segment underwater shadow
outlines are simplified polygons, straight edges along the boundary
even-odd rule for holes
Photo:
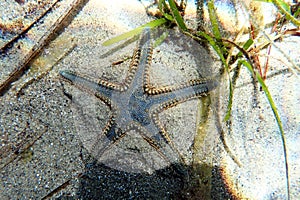
[[[80,187],[78,193],[79,199],[163,199],[174,199],[181,196],[182,189],[185,188],[185,173],[175,169],[182,168],[179,170],[189,170],[182,165],[173,166],[163,169],[155,171],[153,174],[143,173],[130,173],[110,168],[102,164],[96,164],[94,163],[86,165],[86,170],[80,179]]]
[[[201,200],[212,199],[216,200],[227,199],[237,199],[228,190],[229,188],[222,176],[223,170],[217,166],[211,166],[204,164],[197,166],[184,166],[180,164],[173,164],[165,169],[157,170],[152,174],[144,173],[130,173],[113,169],[101,164],[92,163],[94,164],[87,164],[83,175],[79,178],[80,186],[77,194],[79,199],[197,199]],[[204,178],[208,175],[204,173],[209,171],[209,181]]]

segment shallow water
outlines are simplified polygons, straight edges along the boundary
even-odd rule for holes
[[[45,22],[32,27],[25,35],[17,40],[1,54],[1,65],[0,80],[1,85],[16,68],[30,61],[29,69],[24,75],[20,75],[8,90],[0,97],[1,109],[0,127],[1,135],[1,172],[0,195],[1,199],[56,197],[92,198],[100,194],[108,198],[159,198],[167,194],[167,198],[182,197],[192,197],[222,199],[232,196],[254,199],[286,199],[285,185],[286,181],[284,163],[280,134],[272,112],[263,92],[254,90],[249,72],[243,68],[235,90],[232,111],[232,124],[229,130],[223,120],[225,114],[228,97],[228,81],[225,76],[217,89],[210,93],[208,106],[203,104],[204,99],[190,101],[164,111],[159,118],[164,127],[170,134],[175,145],[187,160],[188,166],[183,166],[179,163],[168,164],[144,141],[133,131],[118,144],[112,147],[106,155],[106,162],[98,162],[92,158],[78,127],[88,133],[87,124],[78,121],[82,119],[74,110],[74,103],[82,98],[85,102],[81,107],[87,106],[85,112],[94,114],[87,118],[98,122],[91,127],[94,132],[102,130],[109,114],[108,108],[102,103],[83,93],[81,97],[74,95],[75,88],[59,79],[58,71],[69,69],[108,80],[118,82],[124,79],[130,59],[114,67],[111,63],[132,55],[135,42],[123,48],[117,48],[116,54],[110,54],[104,58],[102,55],[115,47],[103,47],[101,42],[150,21],[151,17],[146,15],[144,6],[138,1],[92,1],[78,3],[79,7],[87,3],[78,14],[54,41],[44,48],[50,28],[61,17],[74,1],[60,1],[58,8],[45,17]],[[295,36],[289,36],[281,42],[276,42],[271,50],[267,83],[282,120],[287,141],[290,176],[291,199],[297,199],[300,195],[299,152],[298,148],[300,127],[299,98],[299,72],[292,66],[292,62],[299,67],[299,39]],[[215,55],[204,48],[193,53],[193,45],[188,52],[182,51],[192,43],[185,40],[181,43],[176,39],[155,48],[151,71],[151,80],[155,80],[155,85],[172,84],[199,77],[206,77],[218,72],[220,63]],[[54,1],[49,1],[30,14],[26,10],[32,1],[23,4],[2,2],[0,8],[5,10],[1,23],[7,27],[11,22],[16,23],[10,32],[0,29],[2,47],[21,32]],[[245,8],[238,19],[230,20],[235,17],[234,7],[239,6],[225,1],[217,1],[215,5],[222,24],[226,31],[232,34],[243,25],[249,11]],[[189,26],[196,27],[196,7],[194,1],[188,1],[186,15]],[[240,163],[240,168],[224,149],[224,145],[220,139],[221,129],[225,131],[225,139],[230,150]],[[129,158],[141,151],[154,153],[148,158],[142,156],[137,160]],[[267,24],[267,16],[274,16],[274,10],[268,6],[263,24]],[[43,49],[37,59],[32,60],[36,47]],[[264,50],[260,51],[262,64],[267,54]],[[28,83],[21,91],[19,97],[15,97],[16,91],[23,87],[24,83]],[[14,18],[23,22],[24,29],[16,22],[10,19]],[[201,55],[197,60],[193,59],[192,53]],[[8,7],[14,10],[24,10],[19,12],[6,11]],[[211,194],[202,196],[204,191],[211,190]],[[59,191],[52,194],[57,186]],[[25,20],[23,12],[28,16]],[[61,186],[68,181],[66,187]],[[142,1],[146,5],[150,2]],[[139,166],[141,170],[136,173]]]

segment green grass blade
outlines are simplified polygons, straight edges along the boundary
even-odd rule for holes
[[[184,21],[179,12],[174,1],[175,0],[168,0],[173,16],[177,24],[180,28],[181,29],[184,31],[187,31],[188,30],[184,22]]]
[[[300,9],[299,7],[295,13],[294,12],[294,17],[296,17],[296,18],[300,16]]]
[[[145,27],[153,28],[161,25],[167,22],[168,21],[164,18],[159,18],[161,19],[157,19],[143,25],[125,33],[108,40],[102,43],[103,46],[108,46],[116,43],[131,37],[136,35],[140,34]]]
[[[295,25],[299,27],[300,25],[300,21],[295,18],[298,14],[297,15],[298,10],[294,15],[294,17],[291,13],[291,10],[289,4],[282,0],[255,0],[258,1],[272,3],[280,10],[280,12],[284,14],[288,20],[289,20]]]
[[[210,44],[214,49],[220,58],[222,62],[225,66],[226,69],[228,69],[228,66],[224,57],[222,53],[222,51],[220,47],[218,46],[213,37],[210,36],[204,32],[200,31],[199,31],[196,33],[200,36],[204,37]]]
[[[232,106],[233,96],[233,89],[232,82],[230,78],[229,71],[229,67],[227,63],[225,57],[224,59],[223,53],[221,49],[217,44],[213,38],[207,34],[203,32],[200,31],[196,33],[205,38],[210,44],[214,49],[220,58],[225,67],[225,71],[227,72],[229,79],[229,98],[228,102],[226,116],[225,114],[224,120],[227,121],[230,119]]]
[[[174,20],[173,16],[167,13],[165,13],[164,8],[168,8],[167,7],[165,0],[159,0],[158,5],[158,7],[161,13],[163,13],[164,16],[167,20],[172,21]]]
[[[286,3],[281,0],[272,0],[273,4],[285,15],[287,19],[291,21],[293,24],[299,27],[300,25],[300,21],[295,18],[291,15],[290,8]]]
[[[159,45],[163,43],[164,40],[168,37],[169,33],[168,29],[167,31],[166,29],[159,37],[155,39],[153,46],[153,48],[155,48],[159,46]]]
[[[279,5],[281,7],[285,10],[291,14],[290,12],[290,8],[289,4],[288,4],[282,0],[277,0],[277,2]],[[254,0],[256,1],[268,3],[274,3],[274,1],[272,0]]]
[[[158,3],[158,7],[161,13],[162,12],[163,14],[163,5],[165,4],[165,0],[159,0]]]
[[[213,35],[215,39],[218,46],[219,46],[223,56],[224,58],[224,55],[228,54],[228,52],[224,45],[224,44],[222,40],[221,32],[219,28],[219,22],[217,18],[217,13],[216,15],[214,4],[214,0],[208,0],[207,2],[209,17],[211,23]],[[228,65],[227,68],[228,70]]]
[[[239,62],[246,66],[249,71],[254,75],[255,74],[257,79],[261,86],[268,100],[274,115],[281,134],[281,138],[283,147],[285,163],[286,176],[287,184],[286,182],[287,188],[287,194],[289,200],[290,198],[290,193],[289,174],[288,165],[287,152],[286,141],[284,132],[281,120],[274,102],[268,88],[264,82],[262,78],[259,74],[254,72],[253,68],[250,63],[244,60],[240,60]]]
[[[213,34],[217,40],[220,40],[221,38],[221,34],[219,29],[217,17],[214,6],[214,0],[208,0],[208,3],[207,1],[209,16],[212,27]]]
[[[248,49],[254,42],[252,39],[249,39],[244,43],[243,48],[246,52]],[[241,57],[243,54],[244,53],[240,51],[237,55],[237,57]]]
[[[279,5],[280,7],[290,14],[291,14],[290,10],[290,6],[285,2],[281,0],[276,0],[276,3],[275,2],[274,0],[272,0],[272,2]]]
[[[229,78],[229,98],[227,107],[227,111],[225,117],[224,116],[224,121],[228,121],[230,119],[232,107],[233,97],[233,89],[232,82],[230,78],[230,75]]]

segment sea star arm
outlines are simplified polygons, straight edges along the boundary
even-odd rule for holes
[[[75,72],[68,70],[64,70],[59,72],[61,77],[66,81],[69,82],[81,90],[89,93],[93,95],[96,95],[96,93],[106,99],[111,97],[112,93],[111,84],[103,84],[101,80],[93,78],[93,77],[81,74],[80,75]]]
[[[216,80],[212,79],[201,79],[197,80],[192,80],[186,83],[176,86],[168,86],[161,88],[155,89],[153,94],[152,95],[156,104],[163,104],[170,101],[171,100],[174,102],[183,102],[189,100],[189,99],[199,97],[204,95],[208,93],[218,86],[218,84]]]
[[[150,31],[147,27],[141,36],[141,37],[139,42],[137,46],[134,51],[131,62],[129,67],[128,74],[125,79],[123,83],[110,82],[102,79],[94,78],[94,77],[82,74],[79,75],[78,73],[68,70],[64,70],[59,73],[63,79],[73,84],[80,89],[87,90],[87,91],[96,90],[102,94],[106,97],[111,97],[111,90],[122,91],[120,92],[127,90],[134,81],[137,84],[139,76],[135,76],[139,66],[144,66],[146,62],[149,62],[149,55],[152,55],[152,46],[150,42]],[[143,68],[138,71],[142,71],[145,69]],[[143,50],[143,55],[141,54]],[[140,65],[140,61],[142,62]]]
[[[172,91],[168,93],[164,93],[158,94],[155,100],[158,106],[153,106],[151,109],[151,116],[152,122],[157,128],[158,132],[158,136],[160,136],[164,141],[167,144],[171,147],[174,152],[176,152],[182,162],[186,164],[186,162],[183,156],[182,155],[175,146],[171,139],[169,134],[163,126],[160,121],[158,115],[165,110],[166,110],[179,104],[201,96],[206,96],[209,91],[216,87],[217,83],[215,81],[211,80],[207,80],[207,81],[197,84],[185,87]],[[156,144],[156,148],[160,146],[159,144],[160,143]],[[156,136],[156,142],[158,139],[157,138]]]

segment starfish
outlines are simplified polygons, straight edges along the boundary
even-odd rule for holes
[[[123,83],[111,82],[106,80],[98,79],[85,75],[81,75],[75,72],[67,70],[60,71],[61,77],[78,88],[93,95],[108,106],[112,113],[110,118],[106,124],[98,138],[96,138],[91,151],[100,156],[111,146],[122,139],[129,131],[134,130],[153,148],[157,151],[162,158],[170,162],[173,158],[164,151],[164,146],[169,146],[177,156],[176,160],[180,160],[182,163],[186,163],[184,159],[173,143],[169,134],[160,122],[158,115],[163,111],[180,103],[205,95],[217,86],[216,82],[212,79],[193,79],[175,86],[155,87],[150,81],[150,70],[152,58],[153,48],[151,40],[152,35],[149,28],[146,28],[141,35],[140,39],[137,46],[134,51],[127,75]],[[99,137],[105,136],[107,144],[98,144],[104,142]]]

